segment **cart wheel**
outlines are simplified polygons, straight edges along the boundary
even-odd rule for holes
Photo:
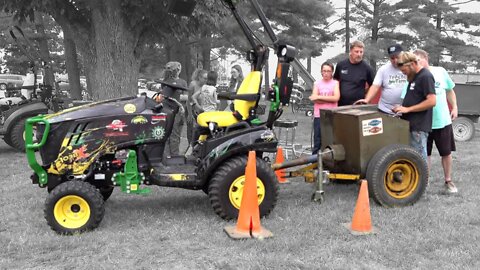
[[[215,212],[224,219],[228,220],[237,218],[242,199],[245,176],[245,170],[247,163],[247,157],[236,157],[226,161],[219,166],[210,182],[208,195],[212,206]],[[258,157],[256,160],[257,182],[257,191],[260,214],[261,217],[268,215],[272,211],[276,204],[278,195],[278,184],[274,172],[268,164]]]
[[[452,126],[453,131],[454,135],[454,139],[457,141],[466,141],[471,140],[474,136],[475,132],[475,128],[474,124],[472,120],[466,117],[459,117],[453,121]]]
[[[307,110],[305,113],[305,115],[309,117],[313,116],[313,111],[311,110]]]
[[[48,224],[55,231],[60,234],[73,234],[95,229],[100,223],[104,215],[104,200],[99,190],[92,185],[88,183],[80,181],[67,181],[54,188],[47,198],[45,204],[44,214]]]
[[[376,153],[368,163],[366,174],[370,194],[376,202],[383,206],[388,207],[404,206],[413,204],[418,201],[425,191],[428,181],[428,172],[427,163],[419,153],[412,146],[395,144],[386,146]]]

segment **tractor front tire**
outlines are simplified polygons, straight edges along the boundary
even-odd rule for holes
[[[114,187],[112,186],[103,186],[98,188],[99,191],[102,196],[103,200],[106,201],[109,199],[112,194],[114,190]]]
[[[103,218],[104,214],[104,200],[99,190],[89,183],[81,181],[67,181],[54,188],[47,198],[45,204],[44,215],[49,226],[55,231],[60,234],[70,235],[94,229],[99,225]]]
[[[245,178],[245,169],[247,165],[247,158],[243,156],[241,157],[235,157],[228,160],[218,167],[209,184],[208,196],[215,213],[225,220],[236,219],[238,215],[243,193]],[[270,166],[260,158],[256,158],[257,188],[257,192],[260,216],[262,217],[267,215],[272,211],[276,204],[278,195],[278,184],[276,176]]]
[[[407,145],[393,144],[384,147],[377,152],[368,163],[366,174],[370,195],[376,202],[385,207],[395,207],[411,205],[418,201],[425,191],[428,183],[428,170],[426,161],[423,158],[413,147]]]

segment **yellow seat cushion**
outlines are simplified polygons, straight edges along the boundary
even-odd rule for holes
[[[200,126],[204,127],[208,127],[208,122],[215,122],[220,127],[227,127],[240,121],[234,116],[233,117],[233,113],[229,111],[213,111],[209,112],[204,112],[198,115],[197,122]],[[262,75],[260,71],[252,71],[246,76],[238,90],[236,94],[259,94],[260,84],[262,80]],[[235,110],[239,112],[244,121],[248,118],[249,114],[249,110],[256,105],[256,101],[248,101],[237,99],[233,101]]]
[[[201,126],[204,127],[208,127],[208,122],[215,122],[220,127],[226,127],[234,124],[238,122],[238,121],[234,116],[232,112],[228,111],[212,111],[208,112],[204,112],[198,115],[197,119],[197,123]]]

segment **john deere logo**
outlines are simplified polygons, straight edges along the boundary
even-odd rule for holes
[[[133,124],[144,124],[148,122],[146,118],[143,116],[140,115],[135,117],[131,120],[132,125]]]

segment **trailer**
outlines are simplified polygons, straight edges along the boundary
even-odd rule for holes
[[[475,123],[479,123],[478,122],[480,115],[480,83],[470,83],[456,83],[454,90],[457,98],[458,114],[458,118],[454,120],[452,124],[454,135],[455,141],[466,141],[470,140],[474,137],[475,133]]]

